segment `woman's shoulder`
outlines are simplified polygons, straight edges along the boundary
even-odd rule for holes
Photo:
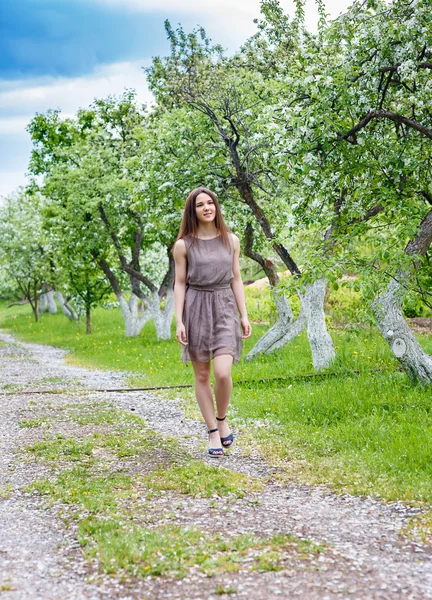
[[[173,247],[173,253],[176,254],[185,254],[187,249],[185,239],[183,238],[179,238],[175,243]]]
[[[234,246],[235,247],[239,247],[240,243],[239,237],[237,235],[230,231],[229,234],[231,236]]]

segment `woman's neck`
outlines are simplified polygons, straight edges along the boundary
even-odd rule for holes
[[[202,225],[200,224],[197,231],[197,237],[204,239],[207,239],[219,236],[219,232],[212,222],[208,224],[204,224]]]

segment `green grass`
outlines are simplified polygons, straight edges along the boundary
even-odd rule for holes
[[[430,510],[425,513],[417,515],[411,518],[406,526],[401,533],[407,537],[417,542],[432,545],[432,510]]]
[[[66,459],[72,461],[82,461],[84,457],[91,458],[94,447],[93,441],[88,439],[80,440],[73,438],[65,438],[59,434],[53,439],[48,439],[36,442],[25,449],[40,459],[51,461],[62,459]]]
[[[10,483],[3,488],[0,488],[0,499],[9,499],[12,495],[13,489],[14,489],[12,485]]]
[[[185,528],[173,525],[160,526],[154,529],[150,529],[136,525],[128,518],[122,522],[94,517],[89,517],[80,524],[79,538],[90,557],[97,557],[103,571],[119,576],[122,572],[134,576],[167,576],[181,579],[186,576],[189,569],[193,566],[198,566],[200,570],[208,576],[213,576],[220,573],[244,570],[275,571],[283,568],[284,558],[311,558],[322,551],[321,547],[314,546],[311,542],[297,539],[293,536],[275,536],[271,538],[261,538],[250,534],[238,535],[229,538],[220,534],[208,534],[195,527]]]
[[[297,474],[301,473],[310,480],[321,483],[330,483],[337,489],[345,489],[352,493],[379,495],[389,499],[418,500],[432,502],[432,416],[431,391],[419,386],[413,387],[402,373],[397,372],[384,375],[379,373],[301,382],[287,386],[279,385],[237,386],[234,405],[235,422],[247,430],[251,428],[263,452],[270,457],[292,460],[291,467]]]
[[[144,424],[142,417],[128,413],[124,411],[110,407],[108,403],[93,405],[77,405],[74,407],[69,407],[68,410],[70,418],[80,425],[91,425],[89,424],[99,425],[114,424],[118,426],[128,426],[132,425],[141,426]]]
[[[306,481],[324,482],[338,490],[347,490],[353,493],[378,495],[390,499],[400,498],[412,501],[432,501],[432,442],[431,390],[418,386],[413,386],[404,374],[398,371],[399,364],[378,332],[371,328],[359,328],[355,331],[331,330],[338,356],[330,370],[332,374],[323,373],[318,377],[301,377],[313,372],[309,346],[304,334],[276,353],[249,361],[242,360],[233,368],[234,392],[230,414],[232,421],[242,430],[243,451],[248,452],[248,446],[256,447],[272,461],[283,461],[292,475]],[[93,321],[93,335],[86,335],[83,328],[71,323],[62,315],[42,315],[40,323],[36,324],[27,307],[14,307],[13,312],[0,311],[1,325],[19,338],[38,343],[49,343],[71,350],[70,361],[91,367],[122,370],[130,373],[129,383],[136,386],[173,385],[193,382],[192,368],[183,366],[180,360],[180,346],[174,341],[157,341],[152,323],[147,324],[139,338],[125,339],[120,311],[95,310]],[[122,441],[115,436],[110,442],[120,456],[135,452],[140,439],[126,436]],[[254,325],[253,337],[245,342],[245,354],[265,331],[266,326]],[[168,393],[172,396],[183,396],[193,408],[192,392],[174,389]],[[419,338],[426,351],[432,353],[432,336]],[[286,377],[283,381],[259,382],[260,379]],[[96,418],[109,420],[109,414],[102,413]]]
[[[19,422],[19,426],[22,428],[38,428],[47,423],[49,419],[43,418],[36,418],[38,419],[33,419],[23,420]]]
[[[133,481],[131,476],[123,472],[99,472],[94,465],[90,466],[81,460],[79,465],[72,469],[61,473],[55,480],[45,479],[36,481],[26,487],[26,491],[37,491],[41,494],[50,496],[54,500],[65,504],[76,505],[90,514],[103,514],[112,509],[116,509],[119,501],[132,487]]]
[[[228,595],[237,593],[237,588],[231,587],[233,586],[226,587],[222,585],[217,585],[213,592],[213,593],[218,595],[222,595],[226,594]]]
[[[148,475],[144,480],[146,485],[155,490],[175,490],[184,494],[203,497],[221,496],[231,494],[237,497],[242,497],[248,492],[259,490],[263,487],[259,483],[240,473],[236,473],[224,468],[204,464],[199,461],[194,460],[187,463],[167,469],[162,467]]]

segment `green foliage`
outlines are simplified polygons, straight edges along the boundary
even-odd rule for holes
[[[328,315],[330,324],[338,325],[343,324],[354,324],[363,322],[370,319],[366,302],[362,300],[362,295],[359,289],[357,292],[354,286],[356,282],[347,282],[343,281],[339,283],[335,280],[334,284],[329,286],[325,306],[325,310]],[[248,308],[248,312],[250,320],[255,323],[267,323],[272,324],[276,321],[277,317],[276,307],[269,286],[265,286],[257,288],[247,286],[245,289],[246,300]],[[293,311],[294,318],[296,318],[300,309],[300,301],[298,295],[288,297]]]
[[[429,510],[421,514],[412,517],[402,531],[401,534],[415,541],[425,545],[431,543],[432,539],[432,511]]]
[[[116,473],[108,472],[102,475],[93,473],[87,466],[81,464],[72,470],[63,472],[55,480],[47,479],[39,480],[26,487],[27,491],[37,491],[41,494],[50,496],[55,500],[65,504],[78,505],[91,514],[103,514],[108,510],[115,508],[119,499],[132,488],[132,478],[122,472]]]
[[[432,318],[432,308],[426,305],[421,295],[414,291],[409,291],[406,295],[403,302],[403,306],[404,316],[413,318],[417,317],[421,317]]]
[[[0,248],[0,268],[2,272],[1,280],[6,283],[6,292],[17,291],[30,302],[35,318],[37,319],[37,305],[38,295],[43,281],[49,281],[52,277],[50,262],[51,256],[47,238],[43,230],[41,212],[43,205],[43,199],[38,195],[31,196],[20,189],[17,193],[9,196],[0,210],[0,237],[2,241]],[[18,290],[10,284],[12,280],[16,283]]]
[[[368,312],[366,303],[362,299],[361,291],[356,291],[354,284],[344,286],[345,281],[340,282],[335,281],[333,286],[329,286],[329,290],[327,295],[325,308],[329,315],[333,324],[351,324],[364,322]]]
[[[257,288],[245,287],[245,293],[249,318],[251,322],[255,323],[272,324],[276,321],[277,315],[275,302],[270,292],[270,288],[267,286],[262,288]]]

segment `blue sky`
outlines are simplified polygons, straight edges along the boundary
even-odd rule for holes
[[[138,12],[116,5],[105,6],[87,1],[49,0],[11,0],[0,5],[0,78],[10,80],[33,77],[50,76],[74,77],[87,74],[101,65],[149,56],[163,52],[166,48],[163,32],[163,22],[167,15],[166,11]],[[171,11],[170,17],[176,21],[184,19],[185,15]]]
[[[259,0],[0,0],[0,196],[6,195],[24,183],[31,147],[25,128],[36,112],[44,112],[50,108],[59,108],[65,116],[72,116],[79,107],[89,105],[94,98],[120,93],[126,88],[136,88],[140,100],[147,101],[150,97],[141,67],[149,65],[153,56],[167,53],[169,49],[164,30],[164,20],[168,18],[174,26],[180,21],[187,31],[198,24],[203,25],[215,42],[219,42],[232,52],[256,29],[252,19],[259,16]],[[348,5],[348,0],[326,0],[329,13],[335,16]],[[312,28],[315,17],[313,5],[307,14]],[[282,4],[288,11],[292,11],[290,0],[282,0]]]

